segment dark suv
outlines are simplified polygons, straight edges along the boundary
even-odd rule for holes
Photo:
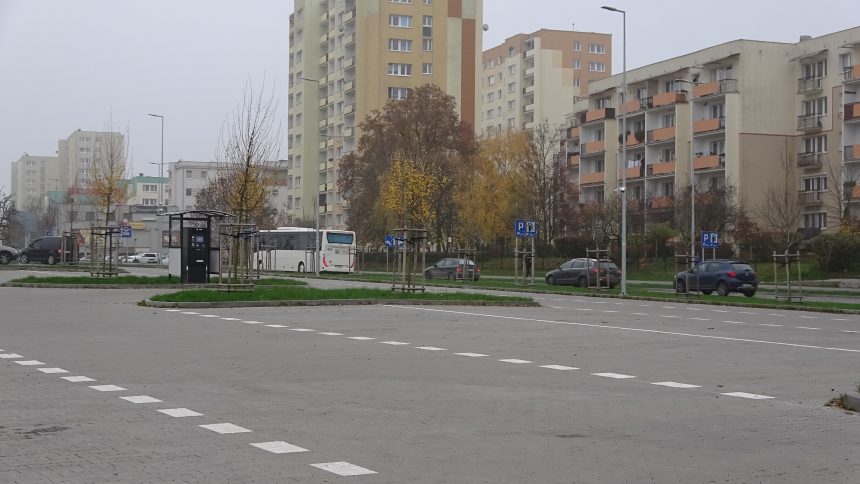
[[[477,281],[480,277],[480,267],[474,261],[467,259],[445,258],[425,269],[424,273],[426,279],[440,278],[449,280],[464,279]],[[465,268],[465,274],[463,273]]]
[[[678,273],[675,278],[675,286],[678,292],[701,290],[704,294],[709,295],[714,291],[723,296],[727,296],[732,292],[739,292],[748,297],[754,296],[758,283],[756,274],[751,266],[746,261],[738,260],[717,259],[699,263],[690,270]]]
[[[580,287],[584,287],[597,284],[599,268],[599,277],[601,285],[605,285],[610,288],[614,288],[620,280],[621,272],[614,262],[606,260],[597,261],[596,259],[576,258],[564,263],[556,269],[546,273],[545,278],[546,283],[550,285],[576,285]]]
[[[53,265],[61,261],[63,249],[63,237],[59,236],[46,236],[34,240],[26,247],[21,250],[19,256],[19,262],[25,264],[31,262],[42,262]]]

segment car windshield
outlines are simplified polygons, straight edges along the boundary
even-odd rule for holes
[[[617,265],[615,263],[611,262],[600,262],[598,266],[602,269],[608,269],[606,268],[613,269],[617,269]]]
[[[753,268],[748,264],[742,263],[734,263],[733,262],[732,267],[735,271],[749,271],[754,272]]]

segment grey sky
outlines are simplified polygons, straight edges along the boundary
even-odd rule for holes
[[[165,161],[212,159],[223,119],[240,98],[244,84],[250,79],[259,84],[265,75],[281,100],[281,113],[285,118],[288,47],[288,18],[293,6],[291,0],[0,0],[0,186],[9,191],[10,164],[26,152],[35,155],[52,155],[58,141],[77,129],[103,130],[112,115],[114,125],[129,130],[134,171],[157,175],[159,158],[160,124],[146,113],[165,114]],[[793,42],[802,34],[819,35],[859,25],[855,0],[821,0],[813,4],[794,0],[726,0],[702,3],[689,0],[484,0],[485,48],[496,45],[509,36],[545,28],[585,30],[614,34],[613,73],[621,70],[621,15],[599,9],[605,3],[628,11],[628,69],[738,38]]]

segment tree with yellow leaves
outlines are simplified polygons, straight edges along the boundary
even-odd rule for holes
[[[120,205],[126,204],[128,198],[127,179],[130,173],[126,160],[126,149],[124,136],[119,133],[114,133],[112,129],[107,129],[109,134],[101,137],[99,148],[95,155],[89,171],[89,177],[88,190],[95,200],[97,205],[104,214],[104,221],[106,226],[110,222],[111,217]]]
[[[386,217],[390,223],[404,227],[417,228],[425,228],[435,223],[435,213],[433,209],[440,181],[433,176],[423,170],[414,161],[397,158],[392,163],[391,169],[384,179],[381,196],[382,208]]]

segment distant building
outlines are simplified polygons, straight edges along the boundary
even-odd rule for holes
[[[128,197],[127,205],[135,205],[155,207],[169,203],[170,197],[170,187],[168,183],[170,179],[143,175],[141,172],[139,175],[128,180]],[[159,195],[160,191],[164,191],[164,202],[159,204]]]
[[[39,211],[44,208],[44,198],[48,192],[58,190],[61,185],[61,173],[59,157],[53,156],[33,156],[26,154],[11,165],[11,194],[18,210],[25,211]]]
[[[61,170],[61,186],[66,187],[76,186],[81,187],[86,187],[90,186],[93,165],[102,161],[109,151],[123,149],[122,154],[125,154],[124,150],[125,136],[117,132],[84,131],[80,130],[74,131],[67,139],[58,141],[58,153]]]
[[[170,201],[170,205],[181,211],[194,209],[196,205],[196,197],[200,190],[205,187],[209,180],[216,179],[219,166],[216,162],[209,162],[180,160],[168,164],[168,173]]]

